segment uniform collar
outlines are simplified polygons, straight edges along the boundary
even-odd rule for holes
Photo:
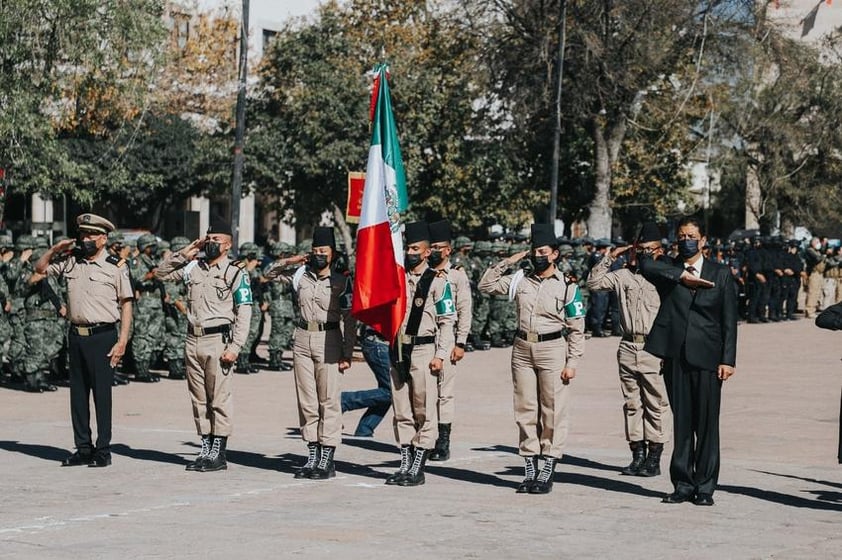
[[[430,267],[425,259],[420,266],[413,270],[407,271],[408,274],[412,276],[420,276]]]

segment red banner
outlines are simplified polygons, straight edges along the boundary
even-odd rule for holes
[[[348,172],[348,197],[346,209],[346,222],[351,223],[359,223],[365,182],[365,173],[361,172]]]

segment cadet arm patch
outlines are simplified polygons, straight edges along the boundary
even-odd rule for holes
[[[451,286],[449,282],[445,282],[445,288],[440,298],[435,303],[436,315],[441,316],[455,314],[456,310],[454,299],[452,295]]]
[[[586,316],[585,308],[578,286],[572,285],[574,292],[573,298],[564,306],[565,316],[568,318],[581,318]]]

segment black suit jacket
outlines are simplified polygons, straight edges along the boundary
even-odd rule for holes
[[[684,271],[683,261],[674,261],[666,256],[656,260],[645,256],[640,263],[642,275],[656,287],[661,298],[661,306],[645,343],[645,350],[662,358],[679,358],[684,347],[687,363],[700,369],[715,371],[720,364],[736,366],[736,352],[738,308],[738,291],[730,270],[727,266],[705,259],[702,266],[701,277],[714,282],[715,288],[692,290],[681,284],[679,278]]]

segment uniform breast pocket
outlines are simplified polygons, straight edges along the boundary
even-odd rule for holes
[[[231,288],[227,284],[222,278],[214,278],[212,284],[213,288],[215,292],[216,298],[220,300],[225,300],[229,298],[231,292]]]
[[[116,293],[116,281],[114,277],[102,271],[95,271],[90,274],[91,290],[98,294],[106,295],[107,294],[112,295]]]

